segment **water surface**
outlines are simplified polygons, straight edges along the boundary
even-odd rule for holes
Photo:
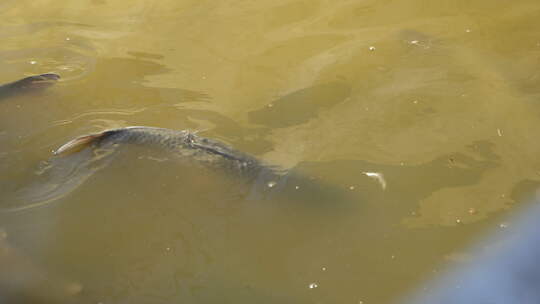
[[[31,200],[17,198],[27,188],[38,202],[54,187],[71,183],[38,207],[0,214],[0,226],[6,235],[0,248],[11,248],[21,265],[10,272],[26,279],[11,285],[11,274],[0,273],[0,288],[10,294],[58,303],[393,303],[447,266],[461,263],[467,246],[485,231],[504,229],[506,218],[534,193],[540,179],[539,108],[540,6],[537,1],[456,1],[446,4],[418,1],[118,1],[96,0],[81,2],[37,0],[2,2],[0,43],[1,84],[36,73],[53,72],[62,75],[62,82],[38,94],[22,95],[0,101],[0,203],[2,207],[27,206]],[[200,135],[219,139],[270,163],[299,172],[309,180],[320,182],[319,196],[300,186],[297,193],[262,200],[248,195],[250,188],[236,180],[175,163],[170,155],[143,148],[122,150],[110,163],[92,163],[73,179],[73,163],[65,162],[63,169],[52,158],[51,150],[78,135],[114,127],[141,125],[200,131]],[[44,288],[36,273],[55,278],[47,283],[58,288]],[[382,173],[385,187],[379,181],[365,173]]]

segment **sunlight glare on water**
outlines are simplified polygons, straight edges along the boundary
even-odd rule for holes
[[[540,179],[539,108],[540,8],[539,1],[455,1],[444,4],[427,1],[332,1],[314,0],[244,1],[100,0],[78,1],[25,0],[1,2],[0,84],[49,71],[61,75],[61,81],[46,90],[0,99],[0,266],[9,270],[0,272],[0,300],[27,303],[392,303],[459,256],[465,245],[483,231],[497,229],[512,210],[533,193]],[[191,130],[224,142],[295,174],[258,185],[246,184],[225,173],[207,171],[175,160],[174,155],[144,147],[121,149],[113,157],[87,150],[90,161],[81,162],[81,153],[62,160],[50,152],[79,135],[131,125]]]

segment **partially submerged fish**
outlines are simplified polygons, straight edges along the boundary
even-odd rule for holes
[[[27,77],[7,84],[0,85],[0,99],[11,96],[11,95],[23,92],[32,91],[46,88],[56,83],[60,76],[56,74],[52,73],[46,73],[44,74],[36,75]]]
[[[171,156],[190,167],[205,169],[224,174],[226,178],[235,178],[240,184],[248,186],[245,199],[251,200],[272,199],[277,198],[281,201],[324,202],[346,202],[349,196],[343,187],[329,185],[317,178],[307,176],[296,170],[286,170],[266,163],[249,154],[238,151],[219,141],[202,137],[190,131],[141,126],[128,127],[108,130],[78,137],[61,146],[54,152],[55,156],[48,163],[36,181],[17,190],[14,197],[5,200],[0,212],[12,212],[25,210],[44,205],[61,198],[75,190],[87,179],[95,173],[108,165],[120,146],[139,145],[162,151],[171,152]]]
[[[72,140],[58,148],[54,153],[56,155],[63,155],[79,151],[89,146],[96,147],[111,147],[118,144],[131,144],[147,146],[159,149],[171,151],[177,156],[187,159],[192,163],[202,164],[208,167],[216,167],[239,173],[245,176],[254,176],[259,174],[261,170],[267,169],[269,171],[280,171],[275,168],[264,164],[254,157],[245,153],[235,150],[221,142],[196,135],[195,133],[184,130],[174,130],[162,128],[142,126],[133,126],[123,128],[108,130],[98,133],[82,136]]]

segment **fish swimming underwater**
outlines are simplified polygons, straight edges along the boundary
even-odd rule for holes
[[[162,128],[142,126],[133,126],[123,128],[108,130],[99,133],[82,136],[72,140],[58,148],[54,153],[56,155],[62,155],[75,152],[90,146],[95,148],[102,147],[110,147],[121,144],[129,144],[146,146],[162,150],[166,150],[171,152],[183,159],[187,159],[191,163],[197,163],[209,167],[218,168],[247,177],[253,177],[258,174],[263,170],[277,174],[280,170],[264,163],[252,156],[236,150],[221,142],[199,136],[192,132],[184,130],[174,130]]]
[[[46,88],[56,83],[60,79],[59,75],[52,73],[43,74],[26,77],[22,79],[6,84],[0,85],[0,99],[6,98],[16,94],[38,90]]]
[[[24,210],[43,205],[61,198],[70,193],[96,172],[106,167],[114,158],[120,148],[131,145],[143,146],[159,151],[169,152],[172,157],[184,164],[223,173],[229,177],[260,185],[267,185],[274,190],[278,188],[278,183],[283,184],[288,177],[285,171],[275,166],[268,165],[251,155],[238,151],[219,141],[202,137],[190,131],[141,126],[107,130],[99,133],[81,136],[71,140],[54,151],[54,157],[42,164],[43,169],[37,170],[40,172],[32,183],[21,186],[13,198],[2,200],[0,211],[7,212]],[[262,193],[257,186],[257,196]]]
[[[293,169],[285,170],[277,166],[271,165],[253,156],[235,149],[219,141],[203,137],[189,131],[143,126],[133,126],[108,130],[78,137],[66,143],[53,152],[55,156],[47,162],[34,183],[25,185],[18,190],[16,197],[1,203],[0,211],[5,212],[19,211],[41,206],[66,196],[81,185],[91,176],[108,165],[118,153],[119,149],[134,145],[171,153],[171,161],[178,160],[180,164],[195,168],[191,173],[198,174],[198,169],[212,171],[222,175],[227,180],[237,184],[247,186],[246,200],[275,200],[277,194],[280,201],[309,202],[331,202],[348,200],[343,187],[326,184],[320,180]]]

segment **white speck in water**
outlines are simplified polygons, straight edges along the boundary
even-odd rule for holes
[[[318,287],[318,284],[314,282],[312,283],[310,283],[309,286],[310,289],[313,289]]]
[[[459,224],[461,223],[461,220],[460,219],[456,219],[456,223]]]
[[[299,186],[295,186],[295,188],[297,191],[300,187]]]
[[[374,46],[370,46],[369,49],[370,51],[374,51],[376,48]]]
[[[322,267],[322,271],[326,271],[326,267]]]
[[[391,259],[395,259],[395,255],[393,255],[392,254]]]
[[[29,62],[29,63],[33,65],[37,63],[38,62],[33,60]]]
[[[354,186],[350,186],[349,188],[350,190],[354,190],[356,188]]]
[[[414,100],[413,102],[414,104],[418,104],[418,100]]]
[[[419,41],[417,40],[413,40],[409,42],[411,43],[409,44],[418,45]]]
[[[267,186],[270,188],[274,187],[276,184],[276,182],[275,181],[271,181],[267,183]]]
[[[404,166],[404,162],[400,162],[400,165],[403,166]]]
[[[70,41],[70,38],[68,37],[65,38],[66,41]]]
[[[363,174],[378,181],[381,186],[382,189],[385,190],[387,185],[386,181],[383,174],[378,172],[363,172]]]
[[[359,304],[363,304],[365,303],[361,300],[357,303]]]
[[[168,247],[167,246],[166,251],[170,251],[171,249],[172,248]]]
[[[465,31],[466,33],[470,33],[472,31],[470,29],[466,29]]]
[[[503,229],[507,228],[508,226],[508,224],[506,223],[503,223],[499,224],[499,227]]]
[[[269,108],[273,107],[273,104],[271,103],[267,105]]]
[[[501,129],[497,129],[497,133],[500,138],[502,135],[502,130]]]

